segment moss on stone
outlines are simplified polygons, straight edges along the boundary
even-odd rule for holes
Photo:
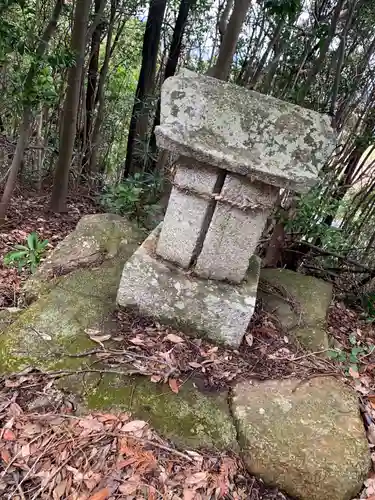
[[[266,310],[275,315],[283,327],[293,335],[307,350],[316,351],[328,348],[328,340],[325,327],[326,323],[326,317],[332,297],[332,285],[322,280],[285,269],[263,269],[261,273],[260,282],[261,283],[258,295],[261,299]]]
[[[83,217],[78,223],[76,229],[65,238],[54,250],[31,277],[24,283],[23,290],[28,304],[50,291],[60,280],[54,276],[66,275],[79,268],[99,266],[106,260],[119,256],[125,246],[125,252],[129,257],[129,249],[135,250],[146,235],[132,223],[126,219],[114,214],[94,214]]]
[[[237,449],[236,432],[228,409],[226,392],[211,394],[203,394],[189,382],[183,385],[178,395],[174,394],[167,385],[154,384],[148,378],[140,376],[134,377],[122,377],[111,374],[106,374],[102,377],[95,375],[76,375],[60,380],[60,387],[66,390],[72,391],[81,397],[86,407],[93,410],[110,410],[130,411],[136,417],[147,421],[161,434],[181,447],[200,448]]]
[[[249,381],[239,383],[233,388],[232,411],[238,431],[239,441],[248,470],[252,473],[258,475],[268,484],[275,485],[301,500],[349,500],[357,495],[369,470],[370,462],[368,445],[358,407],[357,396],[354,391],[333,377],[327,377],[302,381],[295,379],[273,380],[261,382]]]
[[[32,304],[1,334],[0,351],[0,372],[7,373],[18,370],[30,365],[42,369],[54,369],[77,366],[77,358],[64,357],[64,353],[76,353],[92,347],[93,343],[84,331],[88,328],[100,327],[105,321],[107,317],[116,307],[116,294],[124,262],[129,258],[138,244],[140,233],[136,229],[131,240],[130,232],[126,243],[119,246],[116,257],[105,261],[102,265],[94,269],[85,268],[74,271],[54,281],[51,289]]]

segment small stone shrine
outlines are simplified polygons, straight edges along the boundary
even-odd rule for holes
[[[335,137],[328,117],[277,99],[183,69],[178,75],[167,79],[163,85],[161,100],[161,124],[156,130],[158,146],[172,152],[178,158],[172,190],[164,221],[145,241],[125,264],[116,300],[120,306],[136,308],[143,314],[173,325],[187,332],[235,347],[239,347],[254,310],[261,262],[254,254],[267,219],[276,201],[280,188],[304,192],[316,183],[319,171],[335,148]]]

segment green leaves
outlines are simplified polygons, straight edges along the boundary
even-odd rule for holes
[[[48,240],[40,241],[36,232],[32,232],[27,236],[26,245],[20,245],[18,244],[14,245],[14,249],[6,254],[3,259],[4,265],[17,267],[19,272],[24,268],[28,267],[34,273],[40,263],[42,257],[46,250],[48,244]]]
[[[146,216],[151,215],[157,210],[156,199],[161,189],[161,180],[158,175],[145,173],[145,174],[136,173],[134,176],[127,178],[121,183],[111,187],[107,191],[100,199],[101,204],[106,208],[116,213],[140,220],[144,219]]]
[[[374,352],[375,348],[374,344],[364,344],[359,341],[358,340],[355,335],[350,335],[348,340],[351,346],[352,346],[349,352],[344,350],[338,349],[333,349],[327,352],[327,356],[331,359],[343,364],[346,368],[346,372],[351,373],[359,373],[359,365],[364,362],[364,358],[369,356]]]

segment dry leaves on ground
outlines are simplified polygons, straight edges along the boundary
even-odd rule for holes
[[[66,399],[51,385],[51,381],[42,374],[30,371],[24,375],[3,380],[0,395],[0,497],[5,500],[118,500],[196,500],[228,498],[238,500],[286,500],[285,496],[275,490],[266,489],[262,483],[248,475],[237,457],[228,453],[200,452],[190,450],[178,451],[154,432],[146,421],[136,420],[128,413],[95,413],[79,416],[70,413]],[[49,402],[39,413],[26,410],[41,394],[45,394]]]

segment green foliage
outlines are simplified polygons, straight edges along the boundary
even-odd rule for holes
[[[264,7],[271,15],[275,15],[280,18],[288,17],[293,19],[301,9],[302,5],[300,0],[266,0]]]
[[[334,220],[340,206],[335,199],[322,195],[322,187],[317,187],[300,197],[299,202],[295,211],[295,216],[287,221],[285,226],[287,231],[293,233],[298,233],[302,239],[312,242],[319,240],[322,247],[326,250],[340,252],[345,250],[347,246],[347,242],[345,236],[339,228],[333,226],[327,225],[324,221],[327,216],[332,216]]]
[[[370,292],[365,294],[364,294],[362,298],[362,304],[364,308],[367,315],[366,321],[369,323],[374,323],[375,321],[375,292]]]
[[[48,240],[40,240],[36,232],[31,232],[27,237],[25,245],[16,244],[13,250],[9,252],[5,255],[3,260],[5,265],[17,267],[20,272],[25,267],[31,270],[31,272],[35,272],[46,250],[48,244]]]
[[[358,340],[354,334],[349,337],[350,349],[351,350],[347,351],[340,349],[336,349],[330,350],[327,354],[329,358],[337,361],[342,364],[345,368],[347,372],[351,369],[356,372],[360,371],[359,370],[359,365],[363,363],[365,357],[367,357],[373,353],[375,349],[375,346],[372,344],[365,344]]]
[[[137,219],[140,222],[144,222],[146,218],[150,216],[159,208],[156,202],[158,196],[161,191],[162,185],[161,179],[159,175],[145,173],[143,174],[137,173],[133,176],[128,178],[114,186],[109,187],[101,197],[100,202],[105,209],[118,214]]]

